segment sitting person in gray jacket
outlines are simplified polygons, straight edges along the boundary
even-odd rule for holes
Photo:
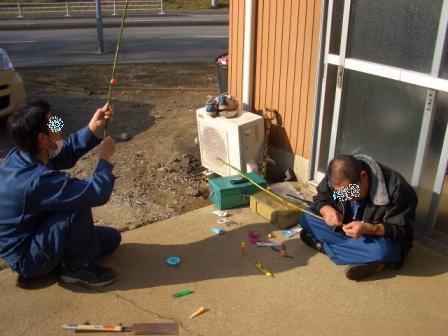
[[[323,217],[324,221],[308,214],[302,214],[301,223],[303,229],[300,234],[301,238],[306,244],[327,255],[335,263],[341,265],[349,265],[346,271],[347,278],[353,280],[362,280],[376,273],[388,265],[400,267],[412,245],[413,237],[413,222],[418,199],[413,189],[399,173],[377,162],[367,155],[338,155],[330,162],[326,176],[317,187],[317,191],[311,211]]]

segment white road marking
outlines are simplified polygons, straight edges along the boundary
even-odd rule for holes
[[[0,41],[0,44],[13,44],[28,43],[37,43],[37,41]]]
[[[178,36],[180,37],[172,36],[168,36],[164,37],[159,37],[162,39],[204,39],[219,38],[223,38],[227,39],[229,37],[227,36],[182,36],[184,37]]]
[[[189,19],[181,21],[184,22],[194,22],[198,21],[199,22],[204,21],[211,22],[216,20],[214,19]],[[159,20],[150,19],[146,20],[137,19],[135,20],[130,20],[127,22],[158,22],[162,21],[161,19]],[[168,19],[167,22],[175,22],[179,20],[173,19]]]

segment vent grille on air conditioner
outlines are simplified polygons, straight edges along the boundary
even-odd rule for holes
[[[228,168],[217,160],[215,158],[220,158],[226,162],[228,162],[227,138],[225,132],[220,131],[214,128],[207,126],[200,130],[199,138],[201,146],[200,148],[203,165],[219,174],[224,176],[228,174]]]
[[[256,114],[248,112],[242,112],[235,118],[227,119],[221,116],[213,118],[207,114],[205,108],[201,108],[196,111],[197,118],[198,136],[202,166],[210,170],[219,175],[224,176],[236,175],[237,171],[216,159],[218,158],[238,169],[244,172],[253,171],[257,171],[257,164],[260,160],[263,144],[264,119],[260,116]]]

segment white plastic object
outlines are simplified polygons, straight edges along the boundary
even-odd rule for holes
[[[198,130],[201,159],[202,166],[222,176],[229,176],[239,174],[228,166],[216,159],[219,158],[245,173],[251,171],[258,171],[257,163],[261,161],[264,138],[264,120],[262,116],[249,112],[242,112],[235,118],[227,119],[223,117],[218,117],[214,118],[207,115],[204,107],[196,111]]]

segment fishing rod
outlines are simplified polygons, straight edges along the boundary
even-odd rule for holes
[[[321,220],[324,220],[324,218],[311,212],[300,207],[287,201],[287,200],[260,185],[249,176],[241,171],[237,168],[233,166],[221,159],[221,158],[217,157],[216,159],[231,168],[238,172],[239,174],[248,180],[257,187],[261,190],[267,193],[275,198],[280,201],[295,209],[308,214],[309,215]]]
[[[109,84],[109,86],[107,104],[110,105],[112,98],[112,90],[113,86],[117,84],[117,81],[115,77],[116,71],[117,69],[118,57],[120,49],[123,31],[128,9],[128,0],[126,0],[125,4],[124,11],[118,36],[117,39],[115,54],[112,72],[111,78]],[[103,135],[103,139],[106,137],[108,129],[108,121],[106,121],[105,127]]]

